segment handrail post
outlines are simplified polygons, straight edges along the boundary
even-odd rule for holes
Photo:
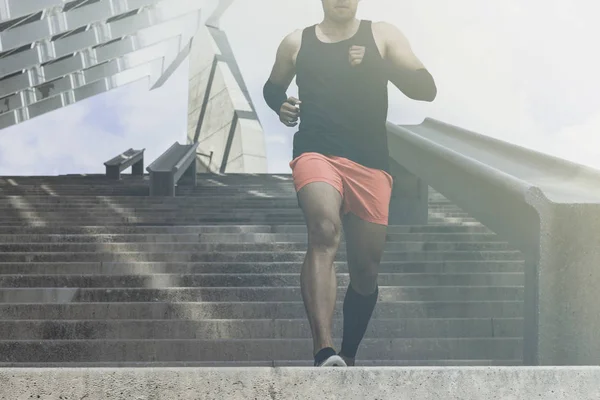
[[[196,186],[197,182],[197,159],[195,156],[194,158],[190,165],[184,173],[181,180],[183,181],[188,185],[192,186]]]
[[[140,160],[132,165],[132,175],[137,176],[143,176],[144,174],[144,160],[142,157]]]
[[[175,196],[175,186],[174,177],[173,173],[169,172],[150,172],[150,196],[164,196],[171,197]]]
[[[180,180],[182,184],[190,184],[195,186],[197,182],[197,162],[196,151],[198,143],[187,145],[182,145],[176,142],[150,165],[146,168],[150,174],[150,196],[168,196],[172,197],[176,195],[176,185]]]
[[[145,149],[137,150],[131,148],[126,151],[111,159],[105,162],[106,172],[105,174],[109,179],[120,180],[122,171],[123,171],[131,166],[132,170],[132,175],[137,176],[143,176],[144,154]]]
[[[120,178],[120,166],[118,165],[110,165],[106,166],[106,177],[110,179],[117,180],[121,179]]]
[[[389,208],[389,224],[396,225],[426,225],[428,222],[428,210],[429,206],[428,197],[429,187],[422,179],[411,173],[406,169],[390,158],[390,171],[393,178],[393,185],[392,196]]]

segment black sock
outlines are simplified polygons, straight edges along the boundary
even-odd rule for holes
[[[329,347],[321,349],[315,356],[314,359],[314,365],[317,366],[333,355],[337,355],[334,349],[330,347]]]
[[[344,301],[343,308],[343,329],[343,339],[341,349],[341,353],[348,358],[355,358],[359,345],[363,338],[366,331],[374,309],[378,299],[378,285],[375,292],[367,296],[363,296],[358,293],[349,285]]]

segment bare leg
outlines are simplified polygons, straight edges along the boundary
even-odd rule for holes
[[[376,300],[378,269],[386,242],[387,226],[372,223],[362,220],[353,214],[349,213],[344,218],[343,223],[346,242],[346,250],[351,283],[346,296],[344,307],[344,342],[341,355],[344,360],[350,366],[354,365],[355,352],[366,331]],[[343,354],[345,348],[351,354]],[[354,295],[348,295],[352,289]],[[372,302],[368,297],[373,297]]]
[[[337,288],[336,276],[333,264],[339,245],[341,234],[341,226],[340,211],[342,198],[339,192],[331,185],[321,182],[314,182],[303,187],[298,193],[299,204],[304,213],[308,232],[308,249],[301,272],[301,289],[304,302],[313,337],[314,354],[327,347],[333,347],[332,332],[332,320],[335,307]]]

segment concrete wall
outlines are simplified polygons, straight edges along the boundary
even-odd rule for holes
[[[201,166],[199,172],[254,173],[267,173],[267,164],[264,134],[242,76],[224,32],[216,28],[203,26],[195,36],[190,54],[190,70],[187,142],[199,141],[198,156]],[[212,160],[207,156],[213,151]]]
[[[599,298],[600,288],[600,204],[587,204],[565,205],[539,201],[536,205],[541,212],[540,259],[537,275],[538,283],[537,299],[538,305],[538,333],[537,352],[539,365],[600,365],[600,302]]]
[[[521,251],[525,260],[524,323],[523,359],[525,365],[600,365],[600,303],[597,299],[600,290],[600,171],[469,131],[438,121],[427,119],[421,125],[401,126],[387,125],[391,156],[411,173],[425,181],[455,204]]]
[[[454,400],[480,400],[484,399],[521,400],[541,399],[564,400],[596,400],[600,398],[600,368],[585,367],[575,368],[455,368],[268,368],[257,367],[253,368],[191,368],[51,369],[0,369],[0,400],[43,399],[129,400],[170,399],[189,400],[206,399],[247,400],[251,399],[282,400],[340,399],[375,400],[431,400],[435,399]]]

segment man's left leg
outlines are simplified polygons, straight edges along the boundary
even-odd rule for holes
[[[343,340],[340,355],[346,362],[348,366],[354,365],[356,355],[359,345],[365,334],[378,298],[378,286],[377,281],[379,264],[386,244],[387,225],[368,222],[361,219],[353,213],[347,213],[343,220],[343,225],[346,244],[347,261],[350,277],[350,281],[343,304]]]
[[[378,287],[377,282],[378,270],[386,242],[389,208],[393,184],[393,177],[381,170],[368,168],[348,159],[340,157],[330,157],[330,163],[335,166],[343,181],[344,197],[341,211],[343,228],[346,244],[347,261],[350,277],[350,281],[343,304],[343,339],[340,354],[349,366],[353,365],[357,350],[365,334],[378,298]]]

